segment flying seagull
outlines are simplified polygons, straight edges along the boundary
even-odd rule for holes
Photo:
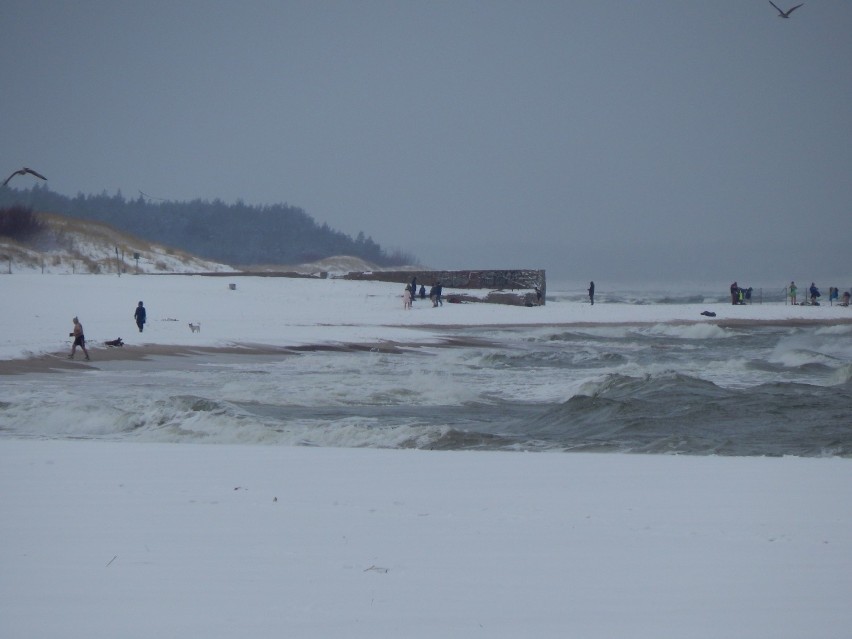
[[[3,182],[3,186],[6,186],[13,177],[17,175],[23,175],[30,174],[41,179],[46,181],[48,179],[36,171],[27,167],[21,169],[14,172]]]
[[[772,0],[769,0],[770,4],[779,12],[779,17],[787,19],[793,11],[802,6],[803,6],[803,3],[795,6],[786,11],[782,11]]]

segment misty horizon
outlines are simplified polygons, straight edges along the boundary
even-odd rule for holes
[[[352,238],[363,232],[384,248],[413,254],[426,266],[441,268],[541,268],[561,280],[666,281],[812,281],[847,287],[852,277],[848,256],[852,239],[852,118],[852,75],[845,61],[852,59],[852,4],[836,1],[806,4],[785,20],[766,2],[679,3],[657,0],[636,5],[606,0],[582,5],[506,2],[221,4],[152,2],[142,6],[85,1],[68,7],[13,1],[1,26],[0,51],[9,63],[0,70],[3,89],[1,148],[5,174],[27,165],[47,176],[49,188],[60,194],[119,192],[172,201],[217,200],[262,206],[286,203]],[[25,189],[37,179],[18,175],[9,185]]]

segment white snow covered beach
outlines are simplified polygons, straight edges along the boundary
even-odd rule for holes
[[[286,347],[328,344],[372,344],[439,340],[441,326],[478,325],[533,325],[696,322],[698,333],[720,321],[852,322],[852,307],[828,306],[804,307],[775,303],[735,306],[727,303],[691,304],[612,304],[549,300],[545,306],[529,308],[494,304],[449,304],[453,290],[444,289],[445,305],[434,309],[428,299],[415,301],[411,310],[403,309],[401,284],[333,279],[183,275],[86,275],[26,273],[0,277],[0,294],[3,298],[3,329],[0,338],[0,359],[20,359],[47,353],[64,353],[70,351],[72,318],[78,316],[84,327],[88,344],[100,358],[104,341],[121,337],[127,345],[124,351],[159,346],[215,348],[241,346]],[[138,301],[143,301],[149,318],[143,334],[139,334],[132,318]],[[189,322],[202,326],[199,333],[190,333]],[[703,310],[717,313],[713,319],[701,315]]]
[[[8,434],[2,420],[14,400],[12,384],[42,384],[47,376],[108,372],[128,358],[150,359],[150,374],[169,353],[229,349],[264,352],[301,347],[358,345],[366,348],[442,342],[446,326],[674,323],[689,333],[713,332],[724,322],[823,322],[845,340],[852,309],[838,306],[800,307],[777,304],[587,304],[564,297],[535,308],[416,301],[411,312],[403,309],[399,285],[350,281],[251,277],[50,275],[1,276],[2,311],[0,401],[0,637],[268,637],[767,637],[847,637],[852,623],[852,466],[848,458],[750,457],[402,450],[235,444],[149,443]],[[83,322],[93,361],[66,362],[73,316]],[[132,319],[139,300],[148,308],[148,324],[140,335]],[[128,344],[122,349],[107,349],[102,342],[120,337]]]
[[[537,454],[4,440],[0,440],[0,635],[11,638],[86,637],[468,637],[841,638],[849,635],[852,583],[852,470],[848,459],[783,459],[574,454]]]

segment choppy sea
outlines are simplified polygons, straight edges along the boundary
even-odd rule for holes
[[[356,351],[321,350],[271,355],[212,354],[105,362],[94,371],[6,376],[0,384],[0,437],[71,438],[157,442],[191,442],[321,446],[532,451],[585,451],[752,456],[852,456],[852,325],[794,326],[785,324],[726,327],[710,324],[617,325],[519,328],[472,327],[445,329],[446,344]],[[666,295],[652,303],[695,302],[688,296]],[[609,300],[631,304],[627,294]]]

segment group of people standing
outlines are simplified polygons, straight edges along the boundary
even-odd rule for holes
[[[818,299],[822,295],[813,281],[808,289],[808,296],[804,299],[807,301],[802,301],[800,305],[819,305]],[[788,287],[788,294],[791,304],[794,305],[800,304],[797,299],[798,288],[793,280]],[[829,301],[833,303],[835,300],[839,300],[839,289],[836,287],[829,287]],[[843,295],[843,301],[840,305],[849,306],[850,293],[847,290]]]
[[[843,306],[849,306],[850,300],[850,291],[844,291],[842,298],[842,302],[840,302],[840,295],[838,287],[829,287],[829,302],[832,303],[836,300]],[[801,302],[801,305],[819,305],[818,299],[822,295],[813,281],[808,289],[808,296],[805,301]],[[787,288],[789,298],[792,305],[798,305],[797,296],[798,290],[793,280]]]
[[[817,300],[821,295],[814,282],[812,282],[808,290],[808,298],[811,305],[819,305]],[[791,282],[788,288],[788,293],[792,305],[798,305],[797,299],[798,289],[794,281]],[[808,304],[804,300],[801,304]]]
[[[412,303],[418,295],[417,278],[413,277],[411,284],[407,284],[403,295],[404,309],[412,309]],[[442,291],[442,286],[441,282],[437,282],[430,287],[429,296],[433,307],[443,306]],[[419,296],[422,301],[426,298],[426,290],[424,285],[420,285]]]
[[[734,305],[744,305],[746,302],[751,300],[751,296],[753,289],[752,287],[744,288],[740,287],[735,280],[730,286],[731,302]]]

